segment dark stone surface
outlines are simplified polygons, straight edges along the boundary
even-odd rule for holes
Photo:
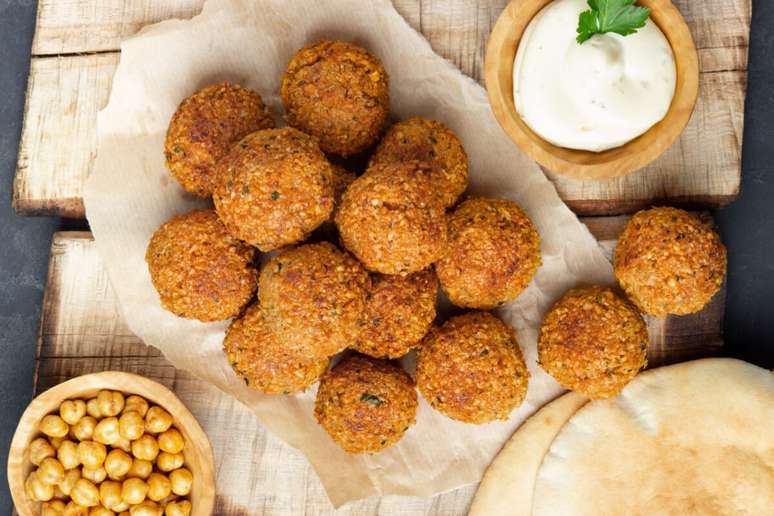
[[[31,397],[36,335],[47,267],[51,233],[59,229],[79,229],[83,224],[55,220],[17,217],[10,206],[13,176],[15,171],[36,8],[34,0],[0,0],[0,125],[0,251],[0,514],[10,514],[12,505],[8,491],[5,469],[8,447],[18,418]],[[729,277],[725,338],[730,353],[767,367],[774,367],[774,87],[774,3],[767,0],[754,0],[753,22],[745,132],[742,194],[737,202],[717,213],[718,224],[729,249]]]

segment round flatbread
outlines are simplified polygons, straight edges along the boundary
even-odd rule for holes
[[[614,399],[589,403],[575,414],[559,432],[539,470],[535,484],[532,513],[537,516],[554,515],[600,515],[743,514],[748,515],[771,514],[774,507],[774,373],[744,362],[728,359],[707,359],[648,371],[637,377]]]
[[[539,467],[553,440],[567,420],[588,401],[584,396],[574,393],[567,393],[546,405],[522,424],[509,440],[486,471],[471,506],[469,516],[529,516],[531,512],[534,483]]]

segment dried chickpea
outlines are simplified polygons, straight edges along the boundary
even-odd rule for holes
[[[69,499],[69,496],[64,493],[61,488],[60,485],[56,485],[52,487],[54,487],[54,491],[53,500],[65,500],[65,501]]]
[[[158,445],[161,451],[172,453],[180,453],[184,447],[184,440],[181,433],[176,428],[171,428],[157,435]]]
[[[107,473],[103,466],[95,468],[88,468],[85,466],[81,468],[81,473],[82,477],[98,485],[107,478]]]
[[[52,446],[53,446],[57,451],[61,444],[61,443],[67,440],[65,435],[65,437],[49,437],[49,441],[51,445]],[[70,432],[72,432],[72,428],[71,426]],[[68,435],[69,437],[69,432]]]
[[[131,505],[126,502],[122,500],[121,501],[118,505],[113,506],[111,510],[118,513],[122,513],[126,512],[127,515]]]
[[[190,501],[186,500],[181,500],[172,502],[166,505],[165,510],[165,516],[189,516],[191,512],[192,507]]]
[[[190,471],[184,467],[171,472],[169,475],[169,479],[171,483],[172,492],[179,496],[187,496],[190,492],[193,479]]]
[[[131,440],[135,440],[142,436],[145,431],[145,422],[142,415],[138,412],[134,411],[129,411],[122,414],[119,420],[119,428],[120,436],[131,441]]]
[[[104,463],[104,467],[109,477],[114,480],[123,480],[129,471],[132,465],[132,460],[131,456],[122,450],[118,449],[113,449],[107,455]]]
[[[107,453],[105,445],[92,441],[82,441],[78,444],[77,449],[78,457],[80,461],[86,468],[95,469],[103,465]]]
[[[167,411],[162,408],[157,406],[153,406],[148,411],[145,417],[145,430],[148,432],[157,434],[165,431],[170,428],[173,422],[173,418]]]
[[[97,398],[92,398],[86,402],[86,406],[87,414],[92,417],[96,419],[100,419],[103,415],[100,411],[98,402]]]
[[[122,490],[121,492],[122,500],[132,505],[139,504],[145,500],[148,489],[148,485],[144,480],[137,478],[129,478],[122,483]]]
[[[40,437],[33,440],[28,447],[29,453],[29,458],[31,463],[37,466],[43,461],[43,459],[56,456],[56,449],[44,438]]]
[[[146,460],[138,459],[134,459],[131,466],[129,471],[127,473],[127,477],[131,478],[135,478],[146,479],[150,474],[152,472],[153,466],[152,462]]]
[[[89,512],[89,516],[115,516],[114,512],[100,505],[94,507],[93,506]]]
[[[123,394],[122,393],[114,391],[103,390],[98,393],[97,400],[99,410],[103,417],[109,417],[116,416],[121,413],[125,403]]]
[[[77,467],[80,465],[80,460],[77,451],[77,444],[69,440],[64,440],[59,447],[56,454],[57,458],[66,471]]]
[[[132,455],[136,458],[144,460],[153,461],[157,457],[159,450],[158,444],[155,438],[149,434],[145,434],[131,443]]]
[[[108,417],[98,422],[98,423],[94,429],[93,438],[96,441],[106,445],[112,445],[121,438],[119,431],[119,420],[115,417]]]
[[[65,469],[59,461],[50,457],[43,460],[37,470],[37,478],[44,483],[52,486],[58,484],[64,479]]]
[[[143,398],[139,396],[135,395],[131,395],[126,398],[124,408],[122,413],[133,411],[138,413],[144,418],[148,410],[149,406],[148,402]]]
[[[79,505],[73,501],[71,501],[65,506],[64,516],[88,516],[88,507],[83,507]]]
[[[146,501],[132,507],[130,511],[131,516],[161,516],[164,510],[155,503],[146,499]]]
[[[99,487],[100,503],[105,507],[115,512],[117,506],[124,503],[121,494],[122,488],[122,484],[119,482],[108,480],[101,483]]]
[[[53,486],[41,482],[36,473],[32,472],[28,476],[25,482],[25,490],[28,497],[34,501],[48,501],[52,499],[54,494]]]
[[[160,452],[156,460],[156,465],[159,470],[163,472],[169,472],[182,467],[184,461],[184,457],[182,453],[176,453]]]
[[[119,440],[112,444],[112,448],[119,449],[128,453],[132,452],[131,451],[131,443],[129,439],[122,438],[119,439]]]
[[[56,415],[45,415],[42,419],[39,425],[40,431],[44,434],[51,437],[65,437],[69,431],[69,427],[65,421],[60,417]]]
[[[97,425],[97,420],[91,415],[82,417],[71,429],[71,436],[78,441],[83,441],[92,439],[94,430]]]
[[[154,472],[148,477],[147,482],[149,487],[147,497],[151,500],[158,502],[162,500],[171,494],[171,482],[167,477],[159,473]]]
[[[70,496],[71,491],[75,484],[81,477],[81,473],[79,469],[75,468],[66,471],[63,479],[59,486],[65,495]]]
[[[85,478],[80,478],[75,484],[70,494],[71,499],[77,504],[83,507],[92,507],[99,504],[99,490],[93,483]]]
[[[86,404],[83,400],[78,399],[74,400],[66,400],[60,405],[59,412],[61,418],[69,425],[75,425],[86,413]]]
[[[41,516],[62,516],[64,512],[65,508],[65,503],[61,500],[54,500],[52,501],[43,503],[41,509]]]

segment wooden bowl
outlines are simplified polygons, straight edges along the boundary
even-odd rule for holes
[[[485,81],[492,110],[504,130],[520,149],[548,170],[576,179],[599,179],[623,176],[644,167],[656,159],[672,145],[688,123],[698,97],[699,73],[698,57],[690,31],[681,14],[670,0],[639,0],[639,4],[652,9],[651,18],[663,32],[671,46],[675,57],[677,74],[675,95],[666,117],[642,135],[621,147],[601,152],[579,151],[556,146],[544,140],[528,127],[516,111],[513,95],[513,65],[522,34],[535,15],[553,0],[512,0],[500,16],[489,38],[485,62]]]
[[[193,484],[189,498],[192,504],[192,515],[209,516],[213,512],[215,492],[214,467],[212,448],[206,435],[192,414],[171,391],[159,383],[137,375],[123,372],[109,371],[81,376],[62,383],[46,391],[33,400],[22,415],[10,445],[7,474],[12,497],[18,513],[22,516],[38,515],[39,503],[29,500],[25,493],[24,482],[35,466],[30,463],[28,450],[30,442],[40,435],[38,424],[45,415],[57,412],[60,404],[66,399],[81,398],[85,400],[94,397],[102,389],[119,391],[127,395],[136,394],[168,411],[174,417],[174,424],[183,435],[186,443],[184,450],[185,466],[193,473]]]

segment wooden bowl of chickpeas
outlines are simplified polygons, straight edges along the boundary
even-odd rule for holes
[[[24,413],[18,425],[9,450],[8,481],[17,512],[23,516],[54,516],[89,515],[172,516],[209,515],[213,512],[215,489],[213,454],[208,438],[194,417],[176,396],[161,384],[134,374],[119,372],[102,372],[74,378],[48,390],[33,400]]]

